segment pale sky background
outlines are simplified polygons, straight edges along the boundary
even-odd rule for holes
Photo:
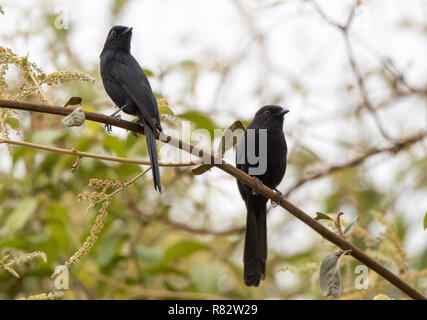
[[[348,83],[356,83],[349,67],[342,36],[337,30],[326,23],[312,7],[302,1],[267,1],[241,0],[244,9],[256,28],[266,33],[264,54],[255,48],[248,25],[244,24],[233,0],[157,0],[133,1],[116,21],[111,22],[107,12],[111,1],[32,1],[17,0],[1,2],[6,14],[0,17],[0,45],[12,48],[18,55],[30,54],[30,58],[48,72],[54,70],[44,49],[42,37],[32,37],[26,41],[7,37],[8,33],[32,28],[40,15],[39,5],[44,4],[50,7],[53,13],[65,9],[69,16],[72,33],[72,49],[88,67],[99,62],[99,55],[111,23],[133,26],[132,52],[142,66],[157,73],[167,66],[183,60],[191,60],[201,64],[227,64],[243,51],[248,53],[227,79],[220,96],[215,101],[216,89],[220,81],[218,75],[208,69],[204,70],[194,95],[181,100],[199,110],[211,111],[214,107],[217,121],[224,126],[233,122],[226,113],[232,110],[236,117],[250,118],[260,106],[270,103],[272,97],[281,96],[280,104],[291,109],[284,124],[290,153],[296,140],[310,147],[327,165],[342,163],[357,156],[357,152],[339,148],[332,143],[337,139],[357,142],[365,139],[367,148],[389,145],[381,137],[371,118],[366,112],[362,112],[363,123],[347,120],[346,108],[354,105],[358,94],[356,89],[355,100],[341,93]],[[398,68],[405,71],[408,82],[417,87],[427,84],[427,37],[420,26],[427,21],[427,1],[366,0],[358,10],[351,30],[352,44],[362,72],[378,67],[378,60],[370,48],[378,55],[390,57]],[[277,208],[270,213],[268,220],[270,248],[285,255],[295,253],[311,245],[316,236],[308,227]],[[426,101],[420,98],[404,99],[395,105],[379,112],[387,129],[395,136],[405,137],[427,129],[427,114]],[[210,207],[219,214],[212,218],[213,227],[220,229],[227,228],[227,221],[243,222],[246,214],[235,183],[218,170],[212,170],[207,174],[196,179],[215,179],[216,183],[225,193],[211,192]],[[427,197],[422,191],[406,193],[404,186],[398,186],[404,194],[397,206],[412,227],[404,246],[410,256],[427,249],[427,232],[422,231],[422,218],[427,209]],[[403,164],[407,156],[378,155],[367,161],[369,179],[383,190],[392,190],[397,187],[391,184],[394,170]],[[318,200],[328,191],[329,183],[325,179],[304,186],[289,199],[312,215],[318,210]],[[176,74],[164,78],[161,90],[175,112],[183,111],[179,93],[186,84],[186,79]],[[319,4],[332,19],[343,23],[354,1],[320,0]],[[370,96],[374,102],[379,101],[389,93],[378,79],[368,81],[369,88],[378,88]],[[10,164],[5,146],[0,146],[1,168],[7,171]],[[280,188],[284,190],[295,182],[289,169]],[[295,79],[306,87],[307,95],[303,96],[293,88],[292,83]],[[420,27],[420,31],[398,27],[405,19]],[[413,146],[412,153],[425,154],[426,142]],[[177,207],[171,217],[183,222],[182,207]],[[200,185],[195,185],[194,197],[205,195],[205,189]],[[350,208],[345,212],[348,219],[357,214]],[[268,61],[270,69],[266,70],[260,61]],[[152,78],[153,89],[161,85]],[[255,92],[261,83],[262,95]],[[22,8],[28,9],[28,16],[23,14]],[[270,9],[264,9],[266,2],[271,4]],[[371,231],[378,232],[374,225]]]

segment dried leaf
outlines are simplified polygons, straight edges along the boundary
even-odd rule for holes
[[[66,102],[67,103],[63,106],[66,107],[70,105],[80,105],[82,101],[82,98],[80,97],[72,97]]]
[[[223,157],[226,151],[227,151],[236,145],[239,139],[243,136],[245,128],[243,124],[240,120],[237,120],[228,128],[222,134],[218,148],[218,154],[220,154],[221,158]],[[237,135],[236,133],[237,130]]]
[[[62,123],[67,127],[80,126],[85,122],[85,113],[81,111],[83,109],[79,106],[70,114],[62,119]]]
[[[174,117],[172,116],[176,116],[175,115],[171,108],[167,105],[160,105],[158,106],[159,112],[159,114],[162,115],[168,115]]]
[[[203,164],[199,166],[191,170],[194,175],[200,175],[210,170],[213,166],[214,165],[207,164]]]
[[[218,152],[221,158],[224,156],[225,152],[235,146],[240,137],[243,135],[245,128],[241,121],[237,120],[228,128],[222,134],[218,148]],[[200,175],[210,170],[214,166],[210,164],[203,164],[191,170],[194,175]],[[236,130],[240,130],[236,136]]]
[[[316,215],[315,220],[328,220],[333,221],[333,219],[331,218],[326,214],[320,212],[316,212]]]
[[[325,257],[322,262],[320,269],[320,276],[319,281],[322,295],[326,297],[331,295],[337,298],[341,295],[342,291],[342,280],[340,272],[340,263],[343,256],[350,251],[345,251],[343,252],[335,252]]]

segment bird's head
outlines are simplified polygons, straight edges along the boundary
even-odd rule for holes
[[[255,127],[271,129],[278,128],[282,129],[284,119],[284,115],[289,112],[289,109],[286,109],[279,106],[273,105],[266,105],[259,109],[255,115],[254,119],[253,119],[252,123]]]
[[[115,26],[110,29],[103,50],[109,49],[113,49],[125,51],[126,52],[130,52],[130,47],[132,32],[133,27],[119,26]]]

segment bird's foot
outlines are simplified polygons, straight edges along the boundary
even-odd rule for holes
[[[141,125],[139,126],[143,126],[143,125],[139,119],[136,121],[135,122],[135,123]],[[132,131],[132,135],[136,138],[138,137],[136,132]]]
[[[275,189],[273,190],[275,190],[278,197],[278,201],[277,202],[273,201],[271,201],[272,205],[272,207],[277,207],[282,202],[284,195],[279,190]]]
[[[112,132],[112,125],[110,124],[105,124],[105,128],[108,134],[111,134]],[[111,116],[119,120],[121,120],[121,115],[116,112],[110,115]]]
[[[262,182],[259,178],[255,177],[253,177],[255,181],[257,186],[257,190],[253,189],[252,192],[253,195],[258,195],[259,193],[260,187],[261,187],[263,183]]]
[[[108,134],[111,134],[112,132],[112,125],[110,124],[105,124],[105,129]]]

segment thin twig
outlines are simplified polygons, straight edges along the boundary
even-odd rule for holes
[[[353,51],[350,41],[349,30],[354,19],[355,13],[357,8],[360,4],[360,0],[357,0],[353,6],[350,12],[345,25],[335,22],[330,19],[316,2],[312,0],[306,0],[322,18],[326,22],[332,26],[338,29],[343,35],[345,43],[347,55],[353,73],[357,81],[356,80],[365,107],[371,115],[378,129],[383,137],[390,142],[394,141],[390,134],[388,133],[383,124],[381,119],[369,98],[368,92],[366,88],[364,79],[358,67]]]
[[[37,88],[42,98],[46,104],[51,105],[53,105],[52,104],[47,97],[44,92],[41,88],[40,84],[39,83],[35,77],[32,71],[29,67],[28,70],[28,72],[34,84]]]
[[[150,160],[140,160],[121,157],[118,157],[78,151],[75,149],[70,149],[54,147],[31,143],[29,142],[13,140],[5,138],[0,138],[0,143],[3,143],[27,147],[53,152],[65,154],[78,156],[79,159],[84,158],[93,158],[103,160],[123,163],[127,163],[145,165],[150,165]],[[199,161],[192,161],[188,162],[159,162],[159,166],[168,167],[183,167],[192,166],[202,163]],[[71,167],[74,168],[75,164]]]
[[[100,201],[107,201],[111,200],[112,197],[126,188],[148,172],[149,171],[151,170],[151,166],[146,169],[142,171],[137,175],[133,178],[127,182],[122,186],[110,194],[107,195],[107,199],[103,199]]]
[[[405,148],[420,141],[421,141],[427,137],[427,131],[418,134],[414,136],[403,139],[400,141],[395,143],[391,146],[383,148],[373,149],[367,152],[360,156],[338,165],[333,165],[325,169],[320,171],[300,180],[286,191],[284,194],[286,198],[287,197],[298,188],[307,183],[324,177],[333,173],[340,170],[353,167],[359,165],[371,157],[383,153],[396,153]]]
[[[1,135],[1,139],[5,139],[7,138],[5,124],[5,112],[2,112],[0,118],[0,123]]]
[[[356,61],[350,41],[349,36],[347,30],[342,34],[344,34],[345,44],[349,62],[353,72],[356,78],[358,86],[360,92],[365,106],[373,118],[378,129],[384,138],[389,141],[393,141],[393,139],[387,131],[384,126],[376,110],[371,102],[365,85],[365,81],[357,65]]]
[[[82,157],[80,156],[79,155],[76,161],[71,167],[71,172],[75,172],[80,164],[81,160]],[[73,150],[74,152],[74,149]]]
[[[344,213],[345,212],[341,212],[339,213],[338,214],[336,218],[335,223],[335,224],[339,233],[340,236],[344,239],[345,239],[344,232],[343,234],[341,223],[341,217]]]

